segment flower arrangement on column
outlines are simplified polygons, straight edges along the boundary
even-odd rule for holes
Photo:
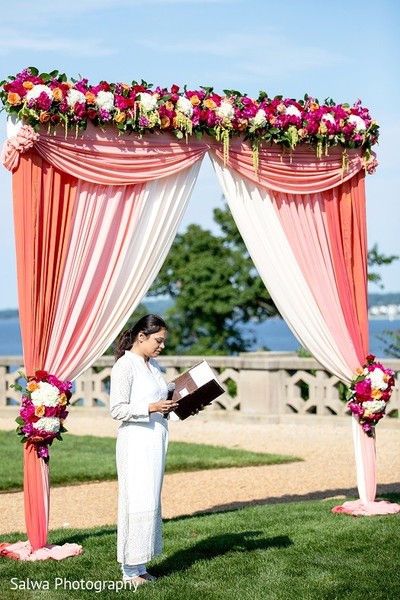
[[[375,362],[375,356],[371,354],[366,357],[366,364],[355,373],[347,395],[348,405],[352,413],[357,419],[365,433],[371,437],[375,437],[375,425],[385,416],[387,404],[390,399],[393,387],[395,383],[395,374],[393,370],[386,368],[379,362]]]
[[[18,425],[17,433],[21,438],[21,442],[34,444],[37,452],[38,457],[48,463],[49,457],[49,448],[55,439],[62,440],[62,433],[66,432],[64,423],[68,415],[68,408],[72,384],[69,380],[63,382],[53,375],[44,370],[37,370],[34,376],[25,377],[24,373],[18,372],[26,381],[25,388],[16,383],[12,387],[22,392],[22,399],[19,416],[15,419]]]

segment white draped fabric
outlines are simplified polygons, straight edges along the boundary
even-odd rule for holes
[[[136,186],[94,186],[79,179],[74,220],[80,226],[73,229],[51,336],[45,367],[57,372],[61,378],[75,378],[99,357],[116,337],[124,324],[145,295],[166,258],[186,208],[202,161],[198,161],[189,168],[161,179],[154,180],[142,185],[139,194]],[[96,294],[91,294],[91,289],[96,290]],[[131,194],[134,187],[136,194]]]
[[[245,242],[254,263],[265,285],[284,319],[302,345],[306,348],[331,372],[342,380],[349,382],[354,371],[346,360],[342,350],[334,338],[293,252],[271,199],[269,190],[244,179],[226,166],[217,158],[211,157],[217,175],[238,228]],[[339,305],[334,317],[342,320],[342,330],[346,328]],[[313,240],[307,237],[309,247]],[[324,276],[323,272],[318,271],[318,276]],[[354,354],[354,364],[358,364]],[[316,256],[311,251],[309,256]]]

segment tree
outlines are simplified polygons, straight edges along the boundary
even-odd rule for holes
[[[381,276],[377,273],[370,271],[371,267],[386,265],[390,264],[394,261],[399,259],[399,255],[393,255],[387,256],[379,252],[377,244],[374,244],[372,248],[368,252],[367,261],[369,269],[368,274],[368,281],[375,283],[381,288],[385,287],[381,283]]]
[[[166,352],[177,354],[234,354],[248,349],[254,340],[246,335],[241,326],[251,320],[261,322],[273,314],[277,314],[277,310],[256,270],[233,220],[229,210],[214,209],[214,219],[221,229],[221,235],[215,235],[197,225],[189,225],[185,233],[177,235],[169,254],[149,293],[154,296],[167,295],[173,299],[174,305],[167,311],[166,316],[170,329]]]

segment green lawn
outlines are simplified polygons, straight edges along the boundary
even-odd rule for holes
[[[157,582],[143,586],[137,592],[142,599],[164,600],[393,600],[400,597],[399,557],[400,553],[399,516],[353,518],[347,515],[330,513],[335,501],[309,501],[309,502],[269,504],[237,510],[168,520],[164,524],[164,554],[153,562],[149,570],[160,577]],[[132,598],[133,590],[112,591],[120,577],[119,567],[116,561],[116,532],[114,526],[89,530],[51,531],[49,543],[77,542],[83,546],[84,554],[60,562],[50,561],[31,563],[0,559],[1,578],[0,597],[10,600],[71,600]],[[19,534],[4,536],[9,543],[21,539]],[[31,585],[40,585],[50,588],[43,591],[33,590]],[[390,500],[400,502],[400,495],[392,495]],[[95,591],[95,586],[104,586],[103,592]],[[83,505],[76,510],[85,510]]]
[[[111,480],[116,479],[115,450],[115,439],[86,436],[76,436],[65,434],[62,442],[56,440],[50,448],[50,473],[52,485],[70,484],[89,481]],[[239,467],[292,462],[300,459],[295,457],[245,451],[237,448],[231,449],[223,447],[177,442],[170,442],[168,451],[166,471],[171,472],[233,467]],[[11,491],[22,489],[22,446],[17,435],[13,432],[0,431],[0,456],[8,459],[1,461],[0,491]]]

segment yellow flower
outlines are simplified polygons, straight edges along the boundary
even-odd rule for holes
[[[193,106],[196,106],[200,104],[200,100],[197,95],[193,95],[192,97],[191,95],[190,101]]]
[[[114,121],[117,123],[124,123],[126,119],[126,114],[122,112],[117,112],[114,117]]]
[[[61,102],[63,98],[63,94],[61,89],[59,88],[55,88],[52,90],[52,94],[55,101],[60,102]]]
[[[216,107],[216,103],[211,99],[206,99],[203,104],[204,107],[210,109],[215,109]]]
[[[371,397],[375,399],[379,399],[382,398],[382,391],[376,388],[372,388],[371,393]]]
[[[30,81],[26,81],[22,84],[25,89],[29,90],[33,88],[34,86],[34,84]]]
[[[59,404],[62,405],[66,405],[67,403],[67,398],[65,394],[61,394],[59,400]]]

